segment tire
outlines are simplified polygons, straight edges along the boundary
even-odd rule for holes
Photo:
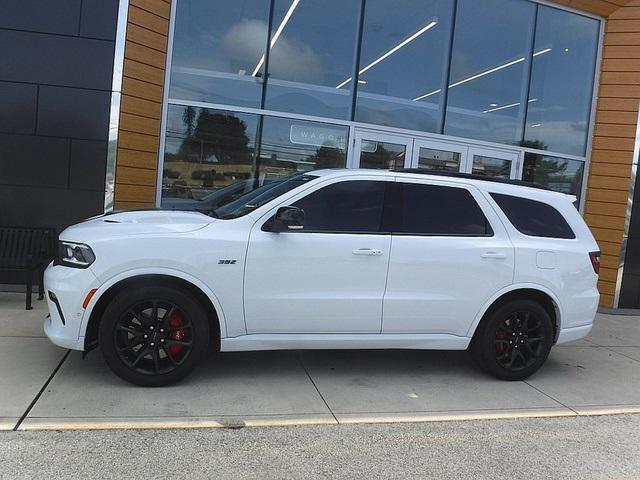
[[[488,373],[500,379],[510,381],[523,380],[537,371],[546,361],[553,343],[554,330],[552,321],[546,310],[537,302],[525,299],[511,301],[499,307],[483,320],[475,334],[470,350],[471,355],[479,366]]]
[[[178,382],[190,374],[208,350],[210,335],[209,324],[206,312],[202,306],[190,293],[178,287],[165,284],[159,284],[124,290],[117,294],[106,307],[99,326],[98,339],[106,363],[116,375],[135,385],[150,387],[165,386]]]

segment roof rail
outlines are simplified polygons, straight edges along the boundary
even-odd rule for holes
[[[391,172],[419,174],[439,176],[459,178],[484,181],[522,186],[544,190],[551,191],[555,191],[547,187],[536,183],[519,180],[500,178],[468,173],[431,170],[412,168],[400,168],[396,169],[392,169]]]

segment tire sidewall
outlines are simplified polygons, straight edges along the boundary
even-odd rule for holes
[[[164,386],[180,381],[190,373],[204,356],[209,346],[210,332],[208,320],[205,311],[200,303],[188,292],[178,287],[170,285],[154,285],[124,290],[116,295],[107,306],[100,322],[98,334],[99,344],[105,361],[112,371],[125,380],[131,383],[142,386]],[[191,352],[184,362],[170,372],[164,374],[154,375],[143,374],[132,369],[122,361],[116,350],[114,335],[114,330],[120,318],[127,310],[140,303],[151,299],[166,300],[173,303],[189,317],[193,330],[193,344]]]
[[[495,310],[487,320],[483,327],[475,347],[480,366],[496,377],[505,380],[523,380],[537,371],[545,362],[550,352],[553,342],[554,329],[552,320],[546,310],[535,301],[523,299],[511,301]],[[541,320],[545,338],[542,353],[533,364],[523,370],[513,371],[506,369],[497,362],[495,350],[495,333],[498,326],[509,316],[516,311],[529,311]]]

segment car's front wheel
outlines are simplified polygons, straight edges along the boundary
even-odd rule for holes
[[[200,303],[188,292],[178,287],[170,285],[157,285],[123,290],[114,297],[105,310],[99,329],[99,343],[106,363],[118,376],[131,383],[143,386],[164,386],[181,380],[191,372],[205,353],[209,344],[209,326],[206,313]]]
[[[472,355],[478,364],[486,371],[496,377],[505,380],[521,380],[527,378],[539,369],[547,359],[552,345],[554,332],[552,320],[546,310],[537,302],[525,299],[521,299],[508,302],[495,310],[481,323],[472,343],[470,350]]]

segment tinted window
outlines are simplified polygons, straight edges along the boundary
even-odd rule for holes
[[[430,185],[402,183],[401,197],[400,218],[398,218],[399,228],[394,228],[393,231],[409,234],[438,235],[472,235],[481,236],[493,234],[490,226],[481,209],[471,194],[467,189]]]
[[[345,181],[321,188],[293,204],[305,211],[305,222],[304,231],[337,232],[380,232],[386,182],[364,181]]]
[[[524,198],[500,194],[492,193],[491,195],[516,229],[526,235],[544,237],[570,239],[574,239],[575,235],[566,221],[560,213],[550,205],[540,202]]]

